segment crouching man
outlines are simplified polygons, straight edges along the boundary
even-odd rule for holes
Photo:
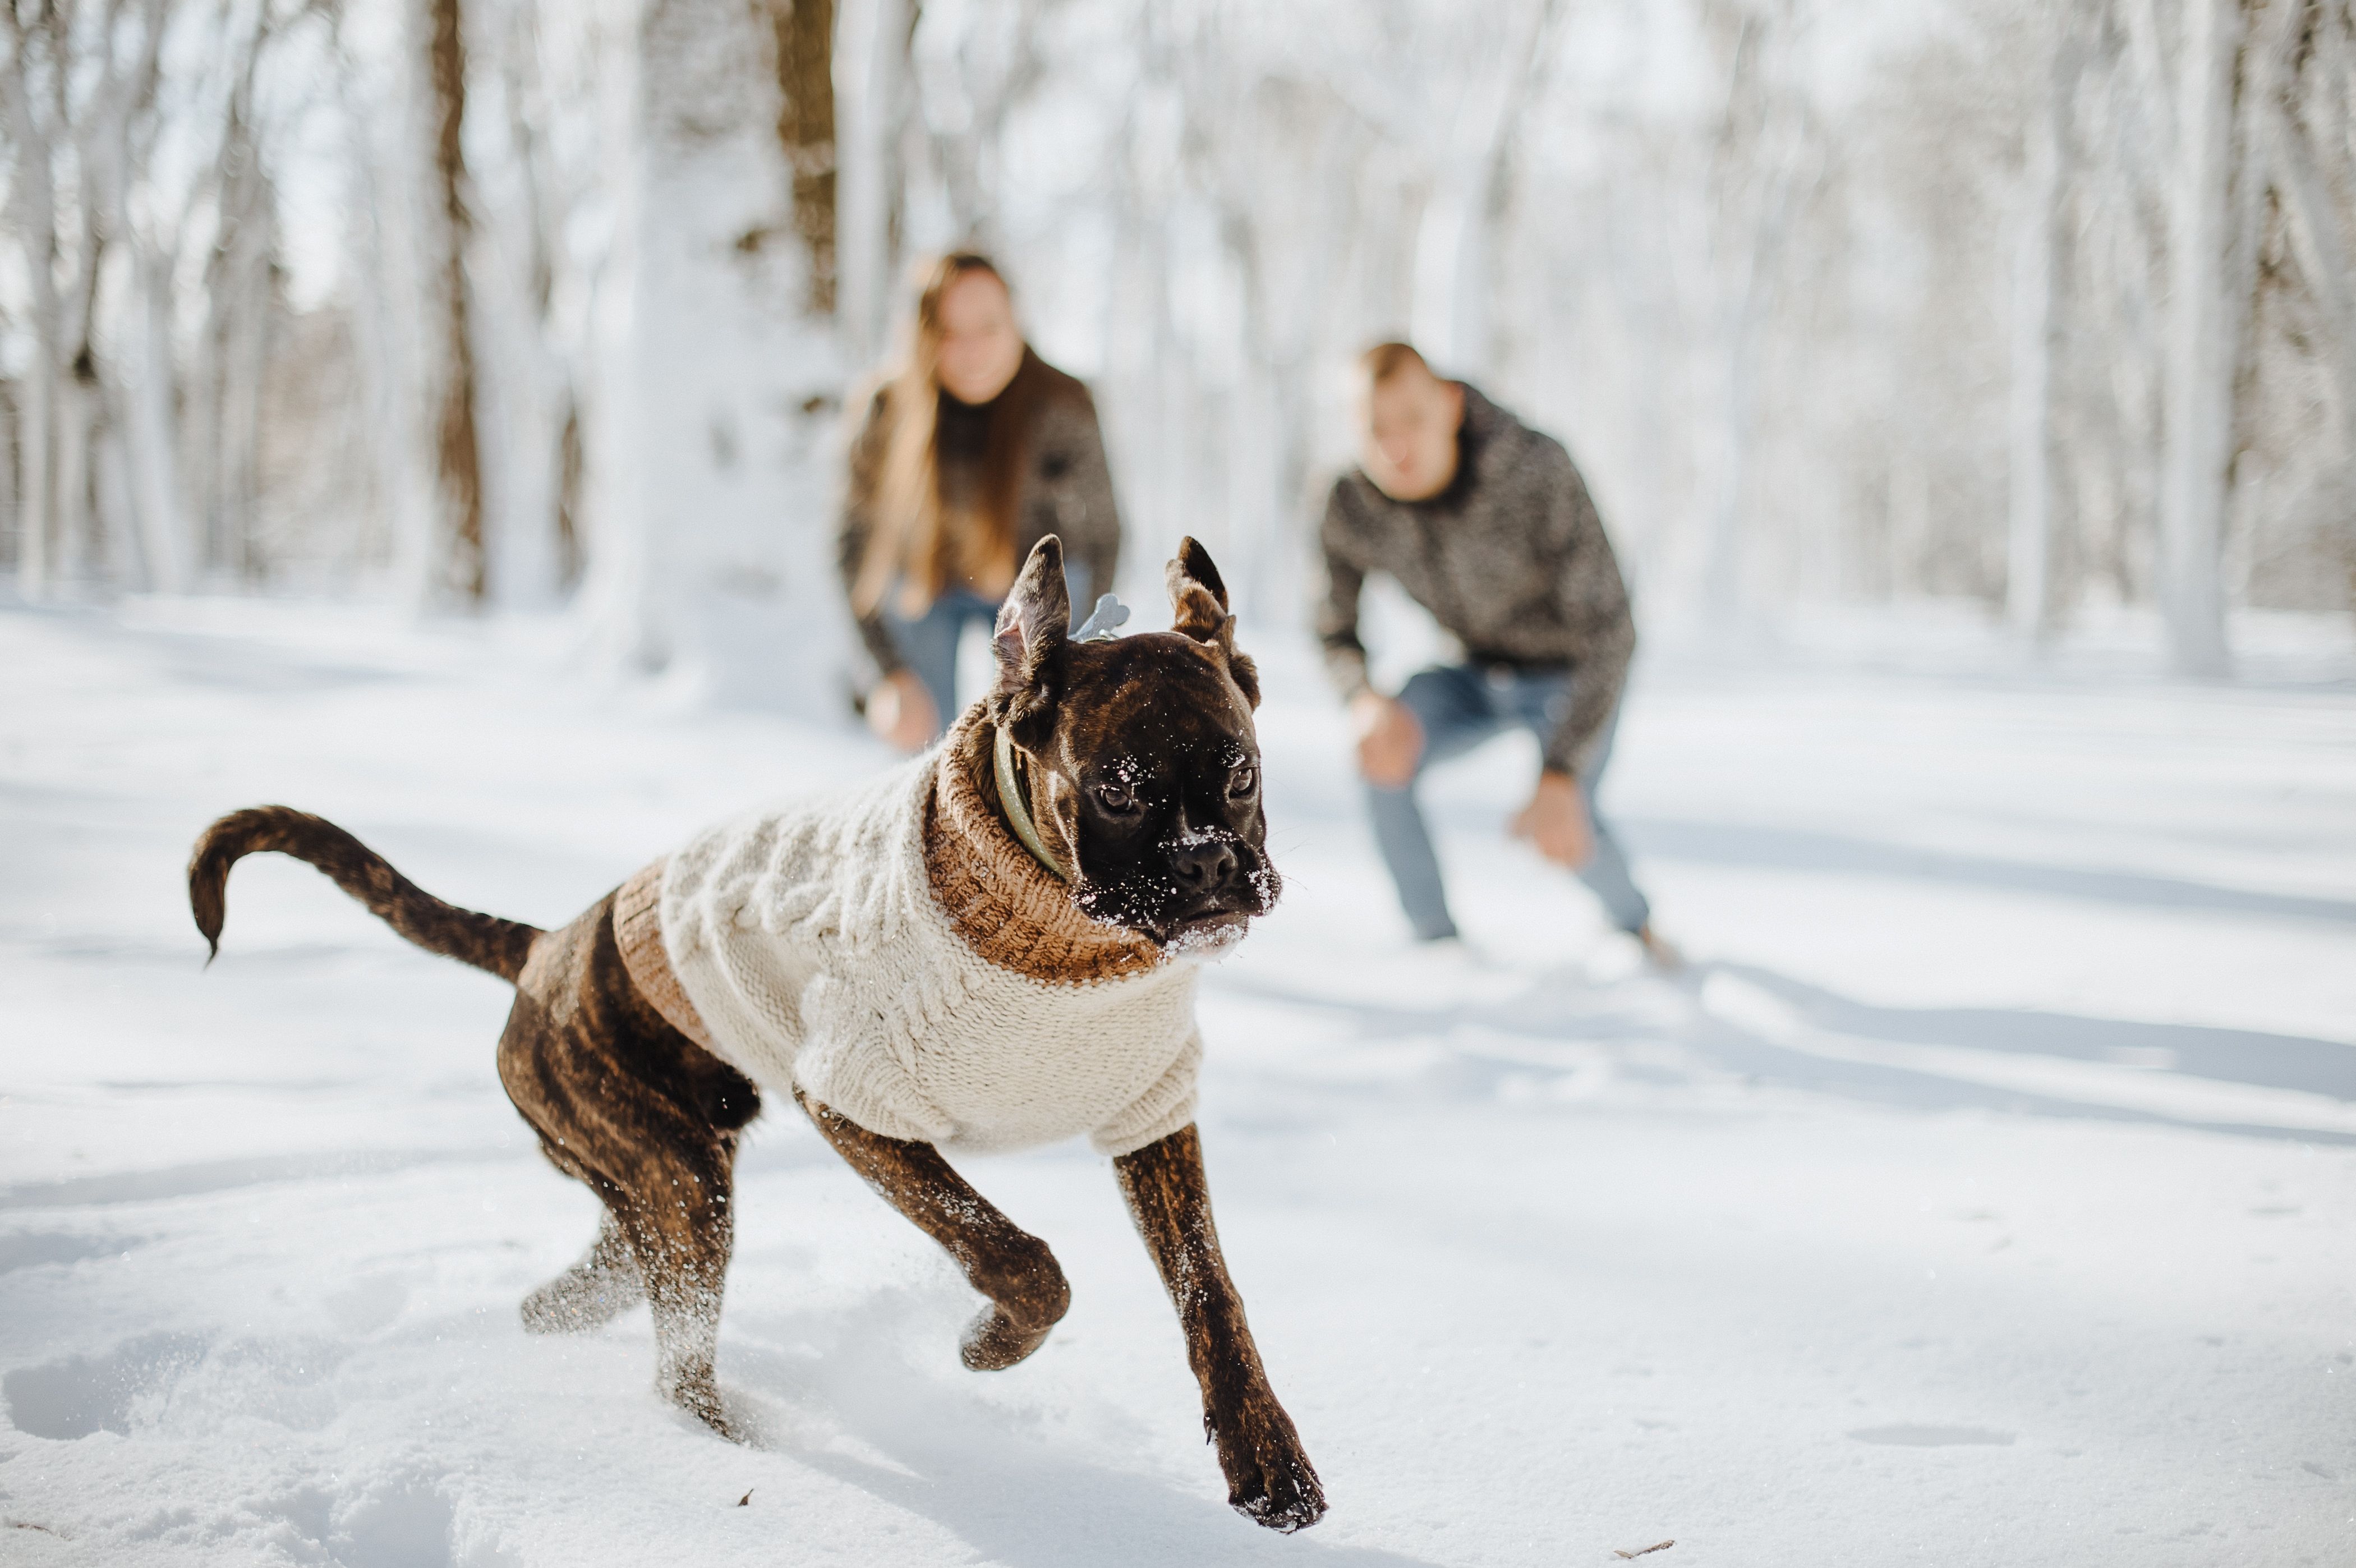
[[[1422,771],[1515,726],[1536,734],[1542,765],[1532,796],[1512,826],[1547,859],[1575,872],[1656,964],[1674,965],[1676,952],[1652,930],[1648,902],[1633,882],[1624,852],[1594,806],[1636,637],[1625,586],[1587,488],[1562,444],[1525,425],[1465,383],[1440,379],[1410,345],[1390,342],[1367,350],[1359,363],[1360,465],[1334,483],[1320,531],[1326,584],[1314,615],[1332,677],[1348,704],[1377,842],[1416,937],[1430,942],[1458,934],[1415,786]],[[1371,686],[1357,622],[1363,580],[1371,572],[1387,572],[1463,647],[1463,661],[1424,669],[1390,697]]]

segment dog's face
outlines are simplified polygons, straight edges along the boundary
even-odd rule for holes
[[[1173,629],[1096,642],[1071,642],[1060,542],[1050,535],[1033,550],[999,617],[996,644],[1000,682],[990,699],[990,717],[1008,730],[1030,777],[1030,804],[1044,841],[1070,874],[1074,902],[1092,918],[1135,930],[1167,949],[1214,949],[1239,937],[1249,919],[1274,906],[1281,883],[1267,859],[1258,746],[1252,718],[1259,693],[1252,661],[1236,650],[1226,592],[1206,552],[1190,538],[1166,569],[1175,613]]]

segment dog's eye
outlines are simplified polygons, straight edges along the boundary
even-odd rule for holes
[[[1111,813],[1123,814],[1136,809],[1136,800],[1133,793],[1127,785],[1117,782],[1104,782],[1096,787],[1097,797],[1103,809]]]
[[[1255,765],[1248,763],[1237,768],[1231,775],[1230,785],[1230,794],[1237,797],[1248,797],[1255,791],[1258,782],[1258,773]]]

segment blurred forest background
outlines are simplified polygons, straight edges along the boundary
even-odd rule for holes
[[[690,671],[719,693],[830,707],[851,653],[830,558],[842,404],[885,349],[909,257],[958,242],[998,254],[1041,351],[1096,385],[1130,528],[1135,594],[1183,532],[1210,542],[1253,618],[1296,618],[1319,479],[1349,452],[1343,364],[1365,342],[1398,333],[1569,442],[1589,473],[1649,618],[1740,627],[1828,602],[1964,596],[2040,639],[2119,605],[2156,607],[2155,657],[2196,675],[2227,669],[2230,609],[2349,610],[2356,585],[2356,18],[2340,0],[4,0],[5,237],[0,252],[0,564],[24,597],[262,590],[391,598],[444,610],[569,607],[601,658]]]

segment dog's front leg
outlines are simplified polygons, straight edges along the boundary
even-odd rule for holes
[[[798,1093],[797,1097],[826,1139],[877,1192],[945,1249],[978,1291],[993,1303],[969,1324],[961,1340],[961,1359],[973,1370],[1001,1369],[1021,1361],[1036,1350],[1069,1307],[1070,1287],[1046,1243],[1021,1230],[963,1179],[932,1144],[878,1135]]]
[[[1225,1266],[1212,1215],[1198,1133],[1192,1125],[1113,1161],[1117,1180],[1178,1312],[1193,1369],[1202,1390],[1206,1432],[1216,1447],[1234,1508],[1261,1524],[1288,1533],[1315,1523],[1327,1509],[1321,1486],[1291,1421],[1274,1396],[1246,1318],[1243,1304]]]

